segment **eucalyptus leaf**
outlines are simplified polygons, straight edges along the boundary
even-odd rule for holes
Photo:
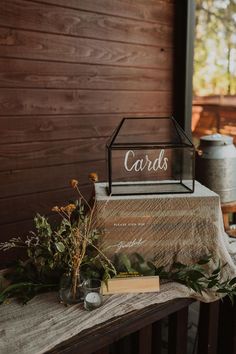
[[[120,253],[121,254],[117,255],[117,268],[119,272],[123,272],[127,271],[128,272],[132,272],[131,262],[129,258],[126,254]]]
[[[142,262],[144,263],[137,263],[137,266],[136,264],[135,268],[140,274],[145,275],[155,275],[155,270],[154,270],[148,266],[147,262]]]
[[[173,264],[173,268],[181,269],[186,268],[186,265],[185,265],[180,262],[174,262]]]
[[[236,285],[236,277],[232,278],[229,282],[230,287],[231,286]]]
[[[219,280],[215,279],[211,281],[210,281],[207,286],[207,288],[211,288],[217,285],[218,281]]]
[[[204,265],[208,263],[209,263],[212,257],[213,256],[209,255],[207,256],[206,256],[200,259],[200,260],[196,263],[200,265]]]
[[[191,277],[191,280],[194,281],[198,280],[204,277],[204,274],[202,272],[195,270],[193,270],[189,272],[189,277]]]
[[[56,242],[55,245],[58,251],[62,253],[65,251],[65,247],[63,243],[61,242]]]
[[[137,262],[141,263],[145,262],[144,258],[138,253],[137,252],[133,254],[133,257],[135,257],[137,261]]]

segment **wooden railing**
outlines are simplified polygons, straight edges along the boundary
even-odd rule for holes
[[[234,141],[236,144],[236,96],[230,96],[222,98],[218,97],[205,97],[196,99],[193,103],[192,122],[192,129],[194,137],[200,137],[203,135],[210,134],[218,132],[226,135],[230,135],[234,137]]]
[[[188,319],[189,305],[193,303],[193,300],[187,299],[179,299],[161,304],[153,305],[138,311],[134,311],[126,315],[84,331],[80,334],[59,345],[47,353],[56,354],[68,353],[75,354],[152,354],[159,354],[163,353],[174,354],[236,354],[236,306],[232,306],[228,300],[214,302],[209,304],[201,303],[196,346],[187,352],[188,326]],[[168,336],[167,347],[163,344],[162,321],[168,321]]]

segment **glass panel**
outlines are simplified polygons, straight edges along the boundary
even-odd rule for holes
[[[179,127],[175,124],[173,119],[169,118],[125,118],[123,123],[119,129],[115,138],[113,142],[114,145],[125,144],[127,145],[132,144],[138,145],[139,144],[179,144],[189,144],[189,142]]]
[[[114,134],[108,147],[109,155],[109,187],[111,194],[116,195],[166,193],[176,193],[193,192],[194,179],[194,147],[183,131],[173,118],[153,118],[124,118],[120,125]]]

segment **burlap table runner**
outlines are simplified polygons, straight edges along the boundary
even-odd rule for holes
[[[134,310],[155,304],[178,298],[194,298],[206,302],[216,301],[217,297],[213,292],[204,292],[201,296],[183,285],[171,282],[161,285],[161,293],[116,295],[104,298],[104,306],[92,312],[88,312],[82,309],[80,305],[75,305],[68,307],[59,304],[55,293],[49,293],[38,296],[32,300],[25,306],[21,306],[13,302],[9,305],[5,304],[0,307],[0,353],[19,354],[38,354],[43,353],[84,330]],[[216,194],[197,184],[196,192],[192,195],[164,196],[158,196],[158,208],[154,209],[152,200],[152,209],[148,209],[155,217],[162,218],[155,224],[163,226],[163,214],[167,213],[167,218],[175,216],[173,205],[177,200],[178,212],[176,227],[177,233],[176,238],[172,235],[171,242],[164,239],[169,235],[170,229],[163,229],[162,240],[157,240],[161,251],[156,261],[168,265],[173,259],[187,261],[198,258],[201,254],[211,252],[214,259],[209,265],[209,270],[214,269],[220,259],[222,264],[226,264],[222,276],[222,280],[236,275],[236,267],[234,261],[236,257],[236,242],[228,237],[224,231],[221,211],[219,202],[219,198]],[[181,227],[181,216],[188,219],[184,222],[192,226],[189,228]],[[138,198],[133,198],[133,206],[137,206]],[[163,253],[162,244],[169,250]],[[100,194],[98,201],[105,198]],[[110,213],[114,209],[110,208],[106,208]],[[120,206],[120,212],[124,210],[124,206]],[[131,209],[127,208],[126,212],[132,213]],[[189,236],[190,240],[185,237],[186,231]],[[157,210],[162,211],[161,217]],[[168,214],[166,208],[168,204]],[[151,204],[146,202],[147,206]]]
[[[108,296],[104,297],[104,305],[98,309],[91,312],[82,309],[80,304],[66,307],[58,303],[57,297],[57,293],[49,293],[38,296],[32,300],[25,306],[18,305],[14,302],[9,305],[5,304],[0,307],[0,354],[41,354],[84,330],[135,310],[158,303],[162,303],[175,298],[195,297],[195,293],[181,284],[171,283],[163,285],[160,293],[142,294],[129,294]],[[206,294],[203,299],[211,301],[215,298]]]

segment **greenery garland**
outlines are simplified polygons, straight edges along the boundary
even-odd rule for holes
[[[115,265],[117,272],[121,271],[131,273],[137,273],[141,275],[159,275],[160,279],[164,280],[177,282],[187,286],[189,288],[200,294],[206,291],[212,291],[217,294],[225,295],[229,296],[232,304],[234,303],[234,297],[236,294],[236,277],[226,279],[225,281],[222,281],[222,272],[225,266],[219,261],[217,266],[210,274],[206,267],[213,259],[212,255],[207,255],[203,257],[197,262],[193,264],[184,264],[180,262],[174,262],[168,272],[163,265],[157,268],[152,262],[145,260],[139,253],[134,253],[129,257],[124,254],[120,254],[115,257]]]
[[[159,275],[161,280],[174,281],[185,285],[189,288],[200,294],[206,291],[211,290],[217,294],[228,295],[233,305],[236,292],[236,277],[221,282],[221,273],[224,267],[219,263],[217,267],[209,274],[206,270],[206,265],[212,260],[212,256],[208,256],[204,257],[194,264],[188,265],[178,262],[173,263],[171,269],[166,271],[164,267],[157,268],[151,261],[145,261],[141,255],[134,253],[129,257],[125,254],[120,254],[116,255],[114,264],[116,268],[117,274],[127,272],[125,273],[144,275]],[[23,303],[26,303],[37,294],[48,291],[58,290],[60,286],[60,281],[59,277],[55,277],[55,283],[50,283],[49,278],[53,276],[49,273],[43,283],[39,281],[37,270],[29,267],[29,263],[19,262],[7,276],[0,278],[0,303],[6,302],[7,299],[13,297]],[[101,268],[91,264],[88,274],[93,277],[101,278]],[[14,283],[6,286],[6,279],[10,279]],[[34,281],[32,281],[32,274],[33,276]]]

